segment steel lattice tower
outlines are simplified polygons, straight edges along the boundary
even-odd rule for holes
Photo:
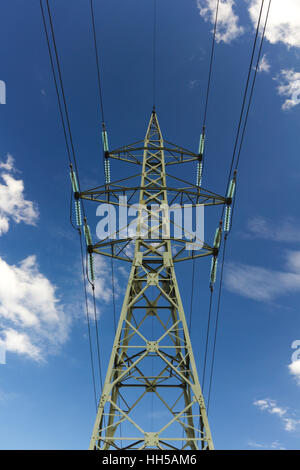
[[[186,201],[193,205],[230,205],[231,200],[201,188],[198,174],[196,185],[168,175],[174,181],[184,183],[182,188],[167,185],[166,168],[170,165],[195,161],[200,165],[202,160],[203,140],[198,154],[189,151],[163,140],[156,113],[153,110],[144,140],[113,151],[108,151],[107,132],[103,132],[105,155],[106,185],[79,193],[75,192],[75,200],[83,199],[119,205],[118,199],[119,195],[127,195],[128,201],[139,193],[139,208],[137,222],[137,237],[131,238],[130,233],[122,237],[103,240],[93,244],[90,236],[86,237],[90,258],[96,253],[131,262],[131,270],[115,337],[90,444],[90,449],[143,449],[147,448],[170,449],[214,449],[186,319],[173,265],[179,261],[205,256],[212,256],[212,276],[215,277],[216,261],[220,242],[221,228],[217,229],[214,244],[210,246],[204,243],[200,251],[190,250],[186,253],[185,246],[186,240],[170,237],[170,219],[166,210],[153,210],[153,204],[167,209],[170,202],[179,201],[181,205]],[[142,166],[140,183],[126,185],[130,177],[110,184],[109,159],[120,160]],[[150,214],[157,221],[152,228],[144,222]]]

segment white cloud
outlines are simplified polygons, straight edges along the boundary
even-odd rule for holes
[[[277,405],[276,401],[268,398],[264,399],[258,400],[252,403],[261,410],[266,411],[271,414],[277,415],[281,420],[283,424],[286,431],[295,431],[300,423],[300,419],[297,419],[288,415],[288,410]]]
[[[265,33],[265,37],[272,45],[281,42],[288,46],[300,47],[300,4],[299,0],[272,0],[267,27]],[[220,0],[219,8],[218,23],[217,41],[223,41],[229,43],[244,33],[244,27],[239,24],[240,20],[235,8],[241,3],[234,0]],[[217,0],[197,0],[197,6],[201,15],[205,20],[214,24]],[[246,0],[247,4],[248,12],[254,28],[256,29],[261,6],[261,0]],[[269,2],[265,0],[261,21],[261,32],[264,25]]]
[[[273,78],[280,83],[277,88],[278,94],[287,98],[283,104],[282,107],[283,110],[287,110],[292,108],[300,103],[300,73],[293,70],[295,69],[282,69],[278,77]]]
[[[216,41],[219,42],[229,43],[238,37],[244,32],[244,28],[237,23],[239,23],[239,19],[234,10],[235,4],[235,0],[220,0],[219,6],[218,17],[218,21],[216,35]],[[210,21],[214,25],[215,20],[216,8],[217,4],[216,0],[197,0],[197,6],[199,10],[200,15],[204,18],[205,21]]]
[[[290,363],[288,367],[290,372],[295,378],[299,386],[300,386],[300,359],[297,360]]]
[[[261,238],[281,242],[279,241],[288,242],[300,242],[300,227],[298,221],[291,217],[285,217],[281,219],[274,223],[272,221],[261,216],[256,216],[249,219],[247,226],[247,230],[248,232],[246,236],[257,238]]]
[[[272,0],[268,22],[265,34],[266,39],[271,43],[274,44],[281,42],[289,47],[291,46],[300,47],[300,4],[299,0]],[[261,0],[249,0],[249,6],[248,11],[254,27],[256,28],[259,13],[261,6]],[[262,18],[262,26],[264,23],[265,17],[269,1],[265,1],[265,3]]]
[[[230,263],[226,265],[225,278],[225,285],[227,289],[238,294],[255,300],[264,301],[270,301],[281,295],[294,292],[300,292],[300,251],[287,251],[285,265],[289,271],[277,271],[261,267],[238,263]]]
[[[258,72],[264,72],[268,73],[270,70],[271,65],[270,64],[267,58],[266,54],[264,54],[260,60],[258,68]]]
[[[69,321],[63,310],[63,307],[56,295],[56,288],[39,270],[35,256],[29,256],[17,265],[9,265],[4,259],[0,258],[0,318],[1,326],[0,339],[1,343],[8,351],[27,356],[35,360],[41,360],[49,353],[55,353],[61,344],[65,342],[68,336]]]
[[[35,203],[24,198],[24,184],[23,180],[15,178],[12,174],[15,170],[13,157],[8,154],[6,162],[0,162],[0,181],[2,180],[4,184],[0,182],[0,234],[1,235],[9,230],[9,223],[11,219],[17,223],[23,222],[30,225],[35,225],[38,218],[38,210]]]
[[[12,352],[23,355],[26,355],[36,360],[41,360],[41,352],[39,348],[33,345],[27,333],[23,333],[11,328],[9,328],[3,331],[3,337],[1,341],[5,346],[6,350]]]
[[[0,235],[7,232],[9,229],[9,222],[7,217],[0,216]]]

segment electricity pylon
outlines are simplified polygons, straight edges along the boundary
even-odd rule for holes
[[[227,210],[231,203],[230,199],[205,190],[200,185],[199,170],[201,166],[203,146],[203,134],[198,154],[189,151],[163,140],[155,110],[153,110],[144,140],[109,152],[106,131],[103,131],[105,159],[106,185],[79,193],[74,186],[76,203],[81,199],[120,205],[118,196],[127,196],[127,201],[131,201],[135,194],[139,194],[139,202],[135,236],[124,232],[123,226],[112,236],[93,244],[88,226],[84,226],[90,258],[96,253],[131,262],[131,270],[110,358],[90,444],[90,449],[143,449],[147,448],[170,449],[213,449],[213,443],[191,343],[189,331],[176,278],[174,266],[176,262],[203,256],[212,256],[211,282],[214,282],[217,258],[222,228],[217,229],[214,244],[210,246],[197,240],[186,250],[186,239],[171,236],[170,229],[171,221],[168,211],[169,204],[180,201],[181,206],[186,202],[193,206],[200,204],[205,206],[225,204]],[[193,185],[179,178],[167,176],[185,184],[183,188],[167,186],[166,169],[169,165],[198,161],[197,185]],[[114,159],[140,165],[142,169],[140,182],[124,185],[130,178],[110,183],[109,159]],[[148,219],[151,215],[155,223],[149,226]],[[91,276],[94,276],[91,262]]]

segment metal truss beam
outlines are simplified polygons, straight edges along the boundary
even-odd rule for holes
[[[180,255],[173,254],[172,243],[183,244],[183,240],[162,237],[165,218],[158,214],[155,239],[138,237],[134,239],[103,241],[88,247],[91,252],[109,255],[109,249],[115,258],[128,260],[132,263],[127,287],[110,358],[90,444],[90,449],[144,449],[148,448],[167,449],[213,450],[213,444],[187,324],[173,264],[179,259],[196,258],[197,254],[184,255],[184,245],[180,250]],[[144,141],[109,153],[110,157],[119,159],[126,154],[135,164],[140,160],[135,151],[142,151],[142,172],[140,185],[126,189],[117,184],[82,192],[79,197],[101,202],[109,193],[112,199],[122,191],[135,193],[139,191],[139,204],[147,208],[152,201],[168,206],[168,196],[172,195],[172,188],[167,185],[165,167],[169,162],[178,163],[196,159],[197,155],[163,141],[156,113],[153,111]],[[194,202],[214,205],[227,203],[225,198],[188,184],[185,189],[173,191],[195,199]],[[214,254],[214,249],[205,244],[199,257]],[[143,210],[138,213],[138,235],[143,231]],[[170,155],[166,163],[165,151]]]

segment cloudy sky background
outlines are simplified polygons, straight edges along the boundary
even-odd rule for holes
[[[1,77],[7,88],[6,105],[0,105],[0,344],[6,351],[6,364],[0,364],[0,448],[87,448],[95,418],[78,240],[69,222],[70,185],[67,160],[38,1],[27,3],[14,0],[1,7],[0,49]],[[273,0],[239,172],[237,200],[227,256],[213,387],[209,415],[216,448],[299,448],[300,424],[300,337],[299,302],[300,298],[299,143],[300,101],[300,6],[297,0]],[[169,140],[196,151],[201,127],[216,0],[165,0],[158,2],[158,114],[163,134]],[[95,10],[103,74],[104,101],[110,146],[116,148],[144,137],[152,106],[152,2],[114,0],[102,6],[96,1]],[[207,123],[206,165],[203,185],[220,194],[224,192],[260,4],[260,0],[220,1],[217,40]],[[95,66],[88,1],[51,1],[82,187],[89,188],[103,183],[100,143],[100,124]],[[96,259],[97,282],[97,307],[100,314],[102,362],[105,373],[113,336],[111,265],[100,257]],[[202,369],[207,316],[209,263],[201,260],[197,264],[192,340],[200,373]],[[179,266],[177,274],[187,315],[190,302],[191,266]],[[117,313],[120,309],[127,275],[125,267],[116,263]],[[211,241],[220,214],[206,213],[205,239]],[[182,175],[194,181],[195,168],[184,168]],[[116,179],[123,173],[116,163],[112,168],[112,178]],[[95,229],[95,208],[90,208],[91,228]]]

